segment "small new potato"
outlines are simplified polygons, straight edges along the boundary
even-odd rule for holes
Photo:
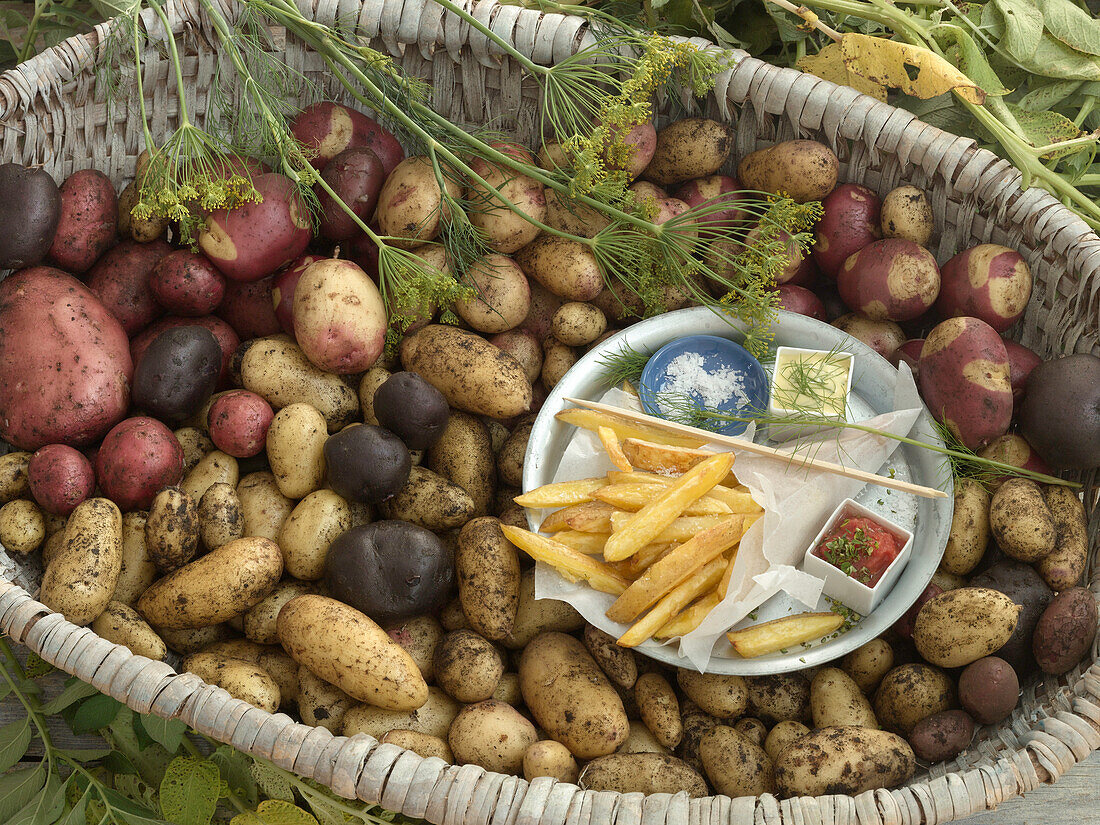
[[[504,672],[504,663],[495,647],[487,640],[470,630],[459,630],[448,634],[441,640],[435,651],[433,665],[436,683],[457,701],[468,704],[484,701],[491,698]]]
[[[947,761],[953,759],[970,745],[973,738],[975,726],[973,719],[964,710],[947,710],[936,713],[915,724],[908,737],[916,757],[932,763]]]
[[[565,746],[553,740],[542,740],[531,744],[525,752],[522,765],[524,778],[529,782],[538,777],[549,777],[561,782],[576,784],[578,780],[579,770],[575,759]]]
[[[44,514],[36,503],[23,499],[19,499],[9,502],[0,507],[0,544],[7,550],[22,555],[27,555],[39,547],[46,538],[46,530]]]
[[[216,449],[213,443],[207,434],[197,427],[183,427],[173,432],[181,446],[184,456],[184,478],[190,473],[203,457]]]
[[[195,501],[179,487],[166,487],[157,494],[150,507],[145,526],[145,540],[148,554],[159,570],[167,574],[181,567],[193,559],[198,549],[199,535],[199,513]]]
[[[325,470],[324,446],[328,436],[325,418],[316,408],[304,403],[294,403],[283,408],[276,414],[267,430],[266,439],[267,456],[277,484],[283,495],[293,499],[301,499],[320,489],[324,482]]]
[[[476,183],[467,189],[466,196],[468,202],[476,206],[468,212],[471,224],[481,230],[489,246],[498,252],[508,254],[516,251],[532,240],[540,231],[537,224],[545,221],[547,214],[547,199],[543,185],[535,179],[511,169],[501,167],[475,156],[469,162],[471,170],[496,190],[497,194]],[[493,142],[491,146],[529,163],[535,160],[527,150],[512,144]]]
[[[718,719],[733,719],[744,715],[748,707],[749,689],[745,679],[739,675],[705,674],[690,669],[680,668],[677,671],[677,681],[684,694],[702,710]]]
[[[278,535],[278,542],[284,556],[287,572],[292,576],[303,581],[317,581],[324,577],[325,562],[331,542],[352,527],[350,510],[346,501],[331,490],[317,490],[298,502],[282,526]]]
[[[949,536],[940,566],[945,571],[959,575],[965,575],[971,572],[979,563],[986,550],[990,534],[990,494],[981,482],[967,478],[960,478],[955,481],[953,516]]]
[[[1015,629],[1020,608],[1005,594],[986,588],[962,587],[942,594],[925,603],[918,614],[912,637],[918,651],[925,660],[941,667],[959,667],[970,663],[997,650],[1010,639]]]
[[[307,725],[323,727],[335,734],[339,734],[343,730],[347,713],[357,706],[356,700],[322,679],[304,666],[298,666],[298,709],[302,722]]]
[[[1092,645],[1097,632],[1098,613],[1096,601],[1089,590],[1083,587],[1075,587],[1056,595],[1039,618],[1033,637],[1033,652],[1040,669],[1047,674],[1060,675],[1073,669],[1081,660]]]
[[[1068,590],[1078,583],[1086,568],[1088,552],[1087,517],[1083,503],[1076,492],[1066,487],[1057,485],[1047,485],[1042,488],[1043,497],[1052,517],[1057,537],[1054,550],[1041,559],[1036,567],[1044,580],[1053,590],[1060,591]]]
[[[293,315],[295,339],[310,362],[328,373],[345,374],[361,373],[373,365],[382,353],[388,321],[386,308],[378,288],[368,275],[353,262],[341,259],[323,259],[308,266],[302,274],[294,292]]]
[[[155,626],[171,629],[196,628],[220,623],[242,614],[269,594],[280,579],[283,571],[283,560],[278,545],[262,537],[251,536],[233,541],[191,562],[157,581],[139,598],[136,606],[139,613]]]
[[[822,200],[835,188],[839,171],[839,161],[835,154],[823,144],[810,140],[790,140],[751,153],[743,158],[738,167],[737,176],[746,189],[785,194],[799,203]]]
[[[281,492],[272,473],[261,471],[246,475],[237,485],[236,492],[240,503],[246,536],[262,537],[275,542],[294,507],[294,501]]]
[[[391,638],[409,653],[426,681],[430,682],[434,681],[434,659],[436,650],[445,634],[444,628],[434,616],[425,614],[406,619],[396,624],[388,624],[386,629]]]
[[[386,709],[408,711],[420,707],[427,699],[427,686],[412,658],[368,617],[340,602],[320,595],[303,595],[291,600],[282,608],[277,621],[278,637],[284,648],[298,662],[354,698]]]
[[[958,687],[960,705],[980,724],[996,724],[1006,718],[1016,707],[1020,691],[1018,676],[1008,662],[995,656],[988,656],[971,663],[960,673]]]
[[[1054,597],[1054,593],[1033,566],[1007,558],[997,562],[969,580],[970,586],[988,588],[1004,593],[1020,607],[1016,628],[1010,640],[993,653],[1008,662],[1021,678],[1030,674],[1035,670],[1035,662],[1032,650],[1033,634],[1041,615]]]
[[[704,797],[708,793],[706,783],[702,776],[686,762],[669,755],[645,752],[611,754],[588,762],[580,772],[578,783],[582,789],[594,791],[611,791],[624,794],[675,794],[685,791],[690,798]]]
[[[718,793],[734,798],[775,792],[775,779],[772,761],[761,746],[753,742],[733,728],[720,724],[703,736],[699,749],[707,778]]]
[[[231,486],[235,491],[240,479],[238,463],[236,459],[218,450],[214,450],[203,457],[187,475],[179,485],[193,500],[200,501],[210,487],[217,483],[223,483]]]
[[[542,234],[514,254],[516,262],[527,276],[536,281],[555,295],[570,301],[588,301],[596,297],[604,288],[605,282],[598,263],[591,251],[580,242],[550,234]]]
[[[633,688],[638,678],[638,665],[633,649],[618,646],[614,637],[587,623],[584,629],[583,640],[586,648],[606,675],[615,685],[628,690]]]
[[[314,592],[314,588],[307,582],[290,579],[285,579],[276,585],[270,594],[243,614],[243,627],[246,638],[258,644],[269,645],[277,645],[279,641],[277,629],[277,618],[280,611],[285,604],[295,597]]]
[[[461,764],[475,764],[489,771],[512,774],[519,773],[522,768],[524,755],[529,747],[537,741],[537,734],[533,725],[514,708],[499,702],[489,700],[464,707],[453,721],[448,736],[448,740],[456,761]]]
[[[927,195],[921,190],[911,185],[903,185],[892,190],[882,199],[881,216],[882,237],[904,239],[923,246],[927,245],[933,233],[935,223],[931,205]]]
[[[748,709],[755,716],[768,723],[789,720],[809,722],[811,718],[810,695],[810,681],[803,673],[788,673],[769,676],[745,677],[744,681],[748,694]]]
[[[468,522],[473,515],[475,507],[473,499],[464,489],[432,471],[419,466],[412,466],[405,485],[393,495],[379,504],[383,518],[402,520],[438,532],[459,528]]]
[[[429,157],[415,156],[404,159],[390,172],[379,194],[375,216],[381,235],[397,238],[396,244],[408,249],[433,239],[438,235],[448,209],[443,200],[443,193]],[[461,196],[461,187],[449,177],[444,177],[444,187],[452,199]]]
[[[551,599],[535,599],[534,569],[529,569],[521,575],[518,604],[512,632],[503,642],[504,646],[513,650],[524,649],[538,635],[549,632],[571,633],[583,627],[585,622],[582,616],[568,603]]]
[[[633,753],[658,753],[668,755],[672,755],[670,751],[659,743],[643,722],[631,720],[630,729],[626,739],[617,752],[622,754]]]
[[[874,696],[874,709],[876,717],[884,729],[907,735],[919,721],[941,711],[949,709],[955,705],[956,696],[954,683],[948,675],[938,668],[920,663],[910,663],[897,666],[885,676]]]
[[[119,578],[122,564],[122,514],[114,503],[104,498],[90,498],[78,505],[69,516],[64,533],[63,545],[46,569],[41,582],[39,600],[49,608],[64,615],[67,620],[77,625],[87,625],[100,615],[110,602]]]
[[[459,532],[455,557],[455,569],[459,600],[471,627],[483,637],[492,641],[503,641],[512,632],[519,603],[521,572],[518,549],[504,537],[498,518],[480,517],[468,521]]]
[[[514,428],[502,446],[497,456],[497,469],[501,481],[513,487],[522,487],[522,479],[528,441],[533,427],[533,420],[525,420]]]
[[[578,359],[577,354],[574,349],[552,337],[548,337],[544,342],[543,349],[543,364],[541,376],[543,386],[548,390],[552,389],[576,363]]]
[[[342,732],[346,737],[362,733],[379,739],[388,731],[396,729],[409,730],[430,735],[446,740],[450,729],[462,706],[437,687],[429,687],[427,700],[418,708],[410,711],[394,711],[366,704],[351,708],[343,720]]]
[[[643,721],[660,744],[666,748],[673,749],[679,744],[683,734],[679,703],[675,693],[668,681],[658,673],[651,672],[640,675],[634,686],[634,695]]]
[[[32,454],[24,451],[13,451],[0,456],[0,503],[5,503],[26,496],[29,492],[29,464]]]
[[[135,655],[144,656],[155,661],[163,660],[167,652],[165,643],[156,632],[137,612],[127,605],[117,601],[110,601],[105,609],[91,624],[91,629],[99,636],[108,641],[125,646]]]
[[[1058,536],[1053,516],[1038,484],[1028,479],[1012,478],[1003,483],[993,496],[989,507],[989,521],[992,534],[998,545],[1007,555],[1020,561],[1032,563],[1043,559],[1055,549]]]
[[[443,739],[419,732],[402,729],[394,729],[386,733],[379,741],[384,744],[393,744],[407,750],[411,751],[424,758],[438,758],[449,764],[453,764],[454,758],[449,745]]]
[[[647,180],[665,186],[711,175],[717,172],[729,156],[734,144],[734,132],[726,123],[704,118],[684,118],[670,124],[657,132],[655,149],[651,159],[640,176]]]
[[[831,322],[833,326],[865,344],[887,360],[900,348],[907,338],[904,332],[896,322],[888,320],[873,320],[858,312],[841,315]]]
[[[600,337],[607,327],[607,319],[599,308],[590,303],[578,302],[569,302],[561,306],[554,314],[551,324],[551,332],[557,340],[571,347],[585,346]]]
[[[621,699],[580,641],[563,633],[547,632],[527,643],[520,660],[519,673],[524,701],[542,728],[554,739],[565,745],[577,758],[588,759],[613,753],[625,739],[628,731],[628,721]]]
[[[834,667],[824,667],[817,671],[811,683],[811,705],[814,728],[821,728],[847,725],[875,729],[880,727],[871,704],[858,685],[849,675],[842,670]]]
[[[766,753],[773,763],[778,760],[781,753],[792,744],[810,733],[810,729],[801,723],[788,720],[776,724],[768,733],[763,746]]]
[[[228,484],[219,482],[210,486],[200,500],[198,509],[199,537],[206,550],[214,550],[234,540],[244,537],[244,520],[239,499],[234,487]]]
[[[242,660],[207,652],[201,652],[190,655],[184,660],[183,669],[197,675],[205,681],[222,688],[234,697],[273,714],[278,709],[281,697],[277,683],[269,674],[257,665]]]
[[[894,652],[889,643],[883,639],[879,638],[866,643],[845,656],[840,665],[841,669],[850,676],[864,693],[870,694],[877,688],[886,674],[894,667]]]
[[[145,526],[148,513],[137,511],[124,514],[122,518],[122,558],[120,571],[113,595],[112,600],[132,607],[140,596],[159,577],[160,573],[149,554],[145,540]]]
[[[779,755],[775,765],[776,790],[779,796],[786,798],[797,796],[822,796],[828,794],[844,794],[854,796],[873,789],[895,787],[911,777],[916,769],[915,755],[907,742],[895,733],[855,727],[832,727],[816,731],[794,742]]]
[[[527,330],[520,328],[496,334],[489,338],[489,342],[514,358],[521,366],[529,382],[537,381],[541,373],[543,356],[541,344],[534,334]]]

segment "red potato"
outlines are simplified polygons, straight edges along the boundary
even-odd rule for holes
[[[920,355],[925,339],[920,338],[906,340],[895,352],[889,359],[892,364],[896,367],[902,362],[906,363],[912,371],[915,380],[919,380],[919,363]]]
[[[512,329],[524,321],[530,308],[530,289],[527,278],[517,264],[506,255],[486,255],[466,272],[464,282],[473,288],[475,293],[472,297],[455,302],[454,311],[474,330],[484,333],[499,333]]]
[[[258,203],[246,203],[234,210],[221,209],[211,213],[198,239],[199,247],[227,278],[238,281],[256,281],[273,273],[303,253],[312,238],[312,224],[308,209],[302,202],[291,179],[276,173],[269,173],[255,178],[252,183],[263,199]]]
[[[350,148],[368,148],[375,152],[388,176],[404,157],[404,151],[395,137],[375,120],[353,109],[331,102],[320,102],[307,107],[295,117],[291,125],[291,133],[309,149],[316,151],[311,163],[317,170],[323,170],[330,161],[343,151]]]
[[[38,449],[30,458],[27,470],[31,495],[44,510],[55,515],[67,516],[83,501],[93,494],[95,487],[95,473],[91,462],[79,451],[64,444],[51,444]]]
[[[895,633],[905,639],[911,639],[917,616],[924,604],[944,592],[940,586],[930,583],[906,612],[892,627]]]
[[[295,339],[310,362],[323,370],[339,374],[350,374],[364,371],[374,364],[383,350],[388,319],[383,299],[373,281],[354,262],[337,259],[324,259],[310,265],[303,273],[295,289],[293,309]]]
[[[275,276],[271,276],[252,282],[226,281],[225,294],[217,311],[217,316],[231,326],[241,340],[273,335],[283,331],[275,311],[273,293]]]
[[[195,325],[206,327],[217,339],[222,352],[222,364],[219,376],[219,384],[224,386],[229,376],[229,364],[233,354],[240,344],[240,339],[232,327],[220,318],[213,316],[194,318],[168,316],[158,320],[131,340],[129,349],[133,364],[137,365],[152,342],[163,332],[171,328]]]
[[[267,432],[274,417],[273,409],[262,397],[246,390],[236,390],[220,395],[209,407],[207,422],[211,440],[219,450],[236,458],[248,458],[259,454],[265,447]]]
[[[117,234],[118,212],[117,194],[109,178],[93,168],[75,172],[67,178],[60,188],[61,210],[55,234],[47,256],[49,262],[70,273],[81,274],[87,271],[114,242]]]
[[[677,188],[673,194],[692,208],[704,206],[708,209],[717,209],[698,222],[710,229],[727,229],[739,227],[748,221],[749,216],[742,206],[745,196],[740,192],[742,188],[740,182],[734,177],[723,175],[712,175],[707,177],[688,181]],[[725,207],[718,211],[717,206]]]
[[[824,214],[817,224],[813,256],[821,272],[835,279],[844,263],[852,255],[882,237],[879,226],[881,201],[873,191],[864,186],[856,184],[840,184],[822,202]]]
[[[999,436],[978,452],[980,456],[1031,471],[1047,474],[1052,474],[1053,470],[1031,446],[1023,436],[1015,433]],[[1011,476],[1003,475],[989,480],[988,484],[992,489],[998,487]]]
[[[519,328],[531,332],[540,343],[550,335],[553,316],[565,300],[552,292],[536,281],[529,280],[530,298],[530,305],[527,316]]]
[[[87,284],[130,336],[139,332],[163,314],[163,310],[150,287],[150,275],[160,261],[172,252],[172,247],[165,241],[159,239],[145,244],[127,240],[110,249],[97,261],[88,274]]]
[[[376,207],[378,196],[386,177],[386,171],[380,159],[370,148],[349,148],[338,154],[322,171],[321,176],[345,205],[349,207],[362,222],[369,223]],[[322,213],[319,223],[320,236],[330,240],[346,241],[363,232],[361,228],[336,200],[318,184],[315,188]]]
[[[948,427],[967,448],[977,450],[1007,431],[1013,411],[1008,355],[1002,339],[992,327],[977,318],[959,317],[943,321],[932,330],[925,341],[919,363],[921,394],[933,417]]]
[[[778,285],[789,284],[807,286],[816,279],[816,268],[812,257],[803,250],[796,239],[787,230],[775,229],[777,241],[786,245],[781,249],[787,261],[782,269],[774,276]],[[750,246],[758,243],[763,230],[757,227],[748,232],[745,238],[745,243]],[[742,246],[738,245],[733,248],[733,255],[739,254]],[[718,270],[720,271],[728,266],[719,263]]]
[[[275,275],[270,293],[271,301],[278,324],[282,331],[290,335],[294,335],[293,312],[293,304],[294,294],[297,284],[306,268],[313,263],[325,259],[321,255],[305,254],[301,256],[284,269]]]
[[[651,198],[659,202],[669,197],[669,192],[665,189],[652,182],[643,180],[632,182],[628,189],[635,194],[636,201],[640,204]]]
[[[184,249],[171,252],[158,261],[149,277],[149,288],[157,303],[175,316],[196,317],[211,314],[221,303],[226,293],[226,279],[204,255]]]
[[[521,365],[529,381],[534,383],[541,374],[543,355],[541,343],[532,332],[522,328],[517,328],[496,334],[488,339],[490,343],[512,356]]]
[[[940,289],[940,273],[934,257],[929,251],[909,241],[898,239],[885,239],[871,243],[853,254],[844,263],[837,275],[837,285],[841,297],[850,308],[875,320],[905,321],[919,317],[935,303]]]
[[[980,244],[957,254],[944,265],[941,271],[942,286],[936,309],[943,318],[966,316],[979,318],[1000,333],[1010,328],[1022,315],[1030,299],[1032,288],[1032,275],[1026,262],[1019,253],[1006,247],[993,244]]]
[[[625,171],[631,180],[638,177],[646,168],[652,159],[657,146],[657,131],[651,122],[634,124],[620,140],[615,140],[616,146],[609,141],[603,155],[607,168],[614,170]],[[622,130],[613,126],[612,131],[616,139]]]
[[[165,487],[178,484],[182,477],[184,458],[182,446],[168,427],[156,419],[145,417],[133,417],[120,422],[105,437],[96,456],[95,474],[104,495],[114,501],[122,511],[147,510],[158,492]]]
[[[373,239],[364,233],[350,241],[348,257],[363,269],[373,280],[378,281],[379,253],[379,248]],[[371,224],[371,230],[377,233],[379,227],[375,224]],[[294,263],[291,267],[298,265]]]
[[[779,308],[788,311],[815,318],[822,321],[826,320],[824,303],[811,291],[800,286],[782,283],[779,287]]]
[[[1013,394],[1014,404],[1018,406],[1025,396],[1028,380],[1033,369],[1043,362],[1042,358],[1032,350],[1010,339],[1004,338],[1004,342],[1008,354],[1010,369],[1010,380]]]
[[[900,326],[893,321],[871,319],[861,313],[853,312],[836,318],[831,322],[833,326],[862,342],[888,360],[907,339]],[[828,311],[828,305],[823,298],[824,302]]]
[[[19,449],[32,451],[48,444],[59,443],[80,448],[94,443],[125,416],[129,405],[133,366],[124,329],[97,297],[82,283],[58,269],[40,266],[18,271],[0,282],[0,437]]]

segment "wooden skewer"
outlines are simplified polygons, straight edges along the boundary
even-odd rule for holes
[[[578,406],[606,413],[672,433],[700,438],[710,442],[722,444],[755,454],[823,471],[887,488],[910,493],[927,498],[945,498],[949,495],[941,490],[883,476],[865,470],[849,468],[839,464],[756,443],[749,440],[720,434],[687,425],[672,422],[646,414],[583,399],[565,398],[564,400]]]

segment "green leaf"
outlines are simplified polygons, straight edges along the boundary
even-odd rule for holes
[[[114,783],[116,790],[133,800],[148,806],[153,809],[159,808],[157,789],[141,780],[140,777],[130,774],[119,774],[114,777]]]
[[[97,694],[98,692],[94,687],[78,680],[73,677],[67,681],[66,686],[59,695],[43,706],[42,711],[47,716],[54,715],[77,702]]]
[[[255,760],[252,764],[250,771],[263,794],[270,799],[290,801],[294,800],[293,786],[290,781],[278,768],[266,762]]]
[[[1062,80],[1046,84],[1030,91],[1018,101],[1019,107],[1025,111],[1036,112],[1045,111],[1052,108],[1075,93],[1082,85],[1082,81],[1072,80]]]
[[[951,41],[955,46],[948,52],[954,58],[959,69],[987,93],[991,95],[1002,96],[1009,93],[989,63],[983,51],[967,31],[956,25],[944,24],[935,28],[934,33]]]
[[[1100,62],[1093,56],[1085,54],[1070,48],[1049,34],[1044,32],[1036,51],[1030,59],[1019,59],[1020,66],[1031,73],[1044,77],[1079,80],[1100,80]]]
[[[1100,55],[1100,20],[1094,17],[1068,0],[1037,0],[1045,27],[1050,34],[1073,49],[1092,55]]]
[[[25,754],[32,738],[31,725],[29,715],[5,725],[0,731],[0,773],[5,772],[19,762]]]
[[[87,733],[107,727],[115,718],[123,704],[111,697],[100,694],[91,697],[78,707],[72,719],[71,726],[74,733],[79,734]]]
[[[7,825],[49,825],[57,820],[63,812],[65,799],[64,795],[61,791],[61,779],[55,774],[51,774],[42,790],[23,808],[4,824]]]
[[[251,760],[233,748],[227,745],[221,745],[210,755],[209,760],[218,766],[221,775],[231,792],[240,798],[243,803],[250,807],[255,807],[259,800],[259,789],[256,781],[250,772]]]
[[[1005,104],[1015,118],[1029,141],[1035,146],[1045,146],[1078,137],[1082,134],[1072,121],[1053,111],[1035,112],[1026,111],[1012,104]],[[1088,146],[1083,144],[1064,150],[1056,150],[1043,155],[1044,158],[1060,157],[1086,150]]]
[[[23,669],[27,676],[31,678],[37,678],[53,671],[54,667],[43,659],[37,654],[31,651],[23,665]]]
[[[86,819],[86,809],[89,800],[90,790],[85,790],[73,804],[71,810],[61,822],[60,825],[85,825]]]
[[[115,748],[124,753],[137,768],[142,779],[148,784],[158,787],[163,778],[165,770],[174,756],[159,744],[148,740],[148,744],[143,747],[136,731],[138,725],[137,716],[129,708],[123,707],[109,729],[111,738]]]
[[[170,763],[160,786],[160,803],[162,815],[175,825],[208,825],[213,817],[223,786],[217,766],[208,761],[187,756],[179,756]]]
[[[38,765],[6,774],[0,778],[0,822],[5,822],[18,811],[31,802],[42,789],[46,781],[47,775],[46,763],[41,761]]]
[[[135,718],[135,729],[140,725],[153,741],[157,742],[170,752],[175,752],[180,747],[187,728],[186,724],[177,719],[166,719],[150,714],[141,714]]]
[[[139,773],[133,762],[123,751],[114,750],[109,752],[104,760],[103,765],[107,770],[114,774],[129,774],[136,775]]]
[[[281,800],[265,800],[259,804],[256,810],[239,814],[230,821],[230,825],[318,825],[317,819],[308,812],[289,802]]]
[[[78,762],[85,763],[102,760],[113,751],[109,748],[73,748],[69,749],[59,749],[60,753]]]
[[[103,19],[110,19],[117,16],[132,14],[141,4],[139,0],[91,0],[91,4]]]
[[[1002,13],[1005,30],[1004,38],[1001,44],[1012,56],[1019,60],[1029,59],[1037,52],[1043,32],[1043,15],[1032,0],[993,0],[993,5]]]

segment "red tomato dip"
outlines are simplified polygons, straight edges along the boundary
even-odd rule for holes
[[[849,576],[870,587],[874,587],[903,547],[897,537],[877,522],[865,517],[845,517],[829,532],[825,535],[821,543],[814,549],[813,554],[841,570]]]

